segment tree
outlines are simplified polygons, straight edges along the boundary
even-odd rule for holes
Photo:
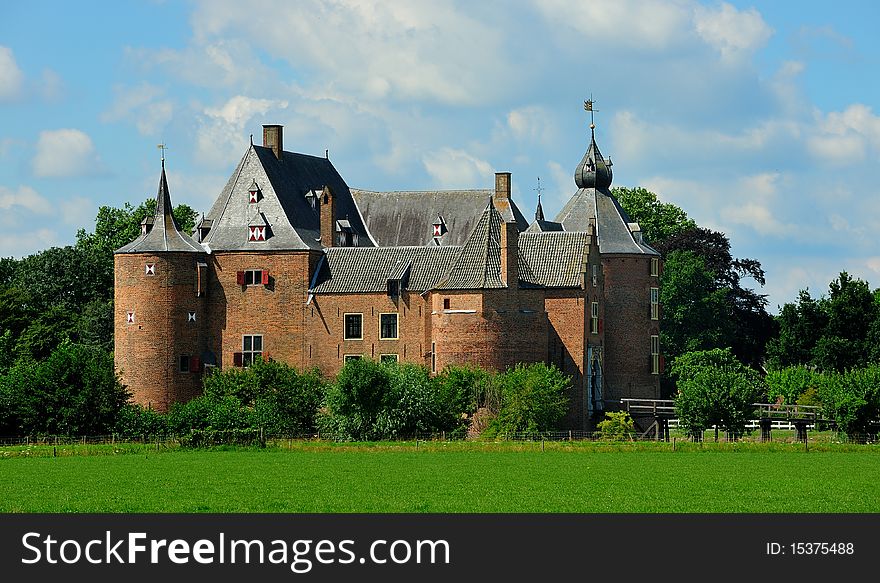
[[[630,188],[624,187],[613,187],[612,193],[629,217],[631,221],[639,223],[643,235],[648,242],[654,244],[663,243],[672,237],[697,226],[684,210],[674,204],[661,202],[655,193],[641,187]]]
[[[502,401],[501,409],[496,420],[497,432],[502,433],[515,433],[520,432],[535,433],[559,428],[568,410],[569,399],[567,394],[571,387],[571,379],[554,366],[543,363],[519,364],[496,377],[501,391]]]
[[[112,354],[94,347],[64,342],[46,360],[39,362],[21,358],[2,379],[19,434],[82,435],[104,435],[113,430],[120,410],[131,396],[115,374]]]
[[[678,357],[672,367],[672,373],[677,381],[678,392],[675,398],[676,413],[680,422],[693,437],[700,439],[707,427],[716,426],[716,441],[719,427],[736,436],[744,434],[746,424],[754,412],[753,404],[762,396],[763,388],[757,372],[743,365],[729,349],[715,349],[707,351],[690,352]]]
[[[830,372],[825,374],[819,392],[827,416],[835,420],[838,428],[849,436],[861,440],[871,434],[876,434],[877,428],[873,423],[880,415],[880,365],[871,365],[865,368],[855,369],[844,372]]]
[[[670,295],[663,304],[664,313],[679,312],[687,321],[686,328],[692,330],[710,326],[695,343],[699,344],[707,338],[715,338],[719,343],[714,346],[720,348],[729,346],[740,360],[754,367],[759,367],[764,357],[766,343],[774,335],[774,321],[766,310],[766,297],[742,285],[743,277],[749,277],[761,286],[765,284],[764,273],[758,261],[753,259],[735,259],[730,253],[730,242],[723,233],[698,227],[679,232],[656,247],[666,258],[664,275],[661,279],[661,301],[668,270],[677,271],[677,260],[689,263],[685,270],[694,272],[693,256],[701,258],[704,266],[703,281],[711,275],[712,282],[701,281],[699,290],[691,294]],[[717,314],[713,320],[705,320],[705,312],[694,312],[692,319],[687,312],[687,305],[677,304],[678,297],[692,303],[695,296],[704,298],[704,302],[717,307],[723,296],[724,312]],[[673,360],[678,354],[666,352]]]
[[[785,303],[776,319],[779,330],[778,336],[769,343],[767,349],[769,363],[774,367],[781,367],[798,365],[811,366],[823,371],[842,371],[853,368],[862,368],[880,359],[880,293],[871,291],[867,282],[853,278],[845,271],[830,283],[828,295],[817,300],[812,298],[808,290],[801,290],[795,303]]]
[[[781,397],[784,404],[791,405],[797,404],[804,393],[812,389],[817,392],[823,377],[818,373],[803,366],[793,366],[780,369],[771,369],[766,375],[764,380],[767,387],[768,402],[775,402]]]

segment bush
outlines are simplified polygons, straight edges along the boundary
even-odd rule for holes
[[[766,379],[768,402],[776,402],[781,396],[784,403],[790,405],[798,403],[802,394],[811,389],[817,394],[818,388],[822,381],[822,375],[802,366],[794,366],[767,372]]]
[[[571,386],[571,380],[554,366],[540,363],[525,365],[519,364],[496,377],[501,394],[501,409],[495,421],[498,433],[536,433],[558,428],[567,414],[569,401],[567,394]]]
[[[9,408],[7,418],[14,418],[15,432],[21,435],[47,434],[52,435],[102,435],[112,433],[120,410],[131,397],[115,373],[112,354],[95,347],[79,345],[65,341],[54,350],[46,360],[38,362],[27,359],[19,360],[2,379]]]
[[[838,428],[849,436],[863,436],[877,432],[876,427],[871,424],[880,414],[880,365],[872,365],[862,369],[856,369],[842,373],[827,373],[820,388],[819,394],[824,407],[825,414],[836,422]]]
[[[606,412],[604,420],[597,424],[600,438],[604,440],[614,440],[631,439],[634,433],[634,423],[629,413],[625,411],[619,412]]]
[[[449,365],[434,378],[441,408],[440,415],[440,424],[447,432],[463,432],[478,409],[483,408],[490,411],[493,416],[500,408],[500,396],[494,383],[492,373],[474,366],[453,366]]]
[[[164,435],[168,433],[168,420],[167,416],[159,413],[152,409],[129,403],[119,410],[113,432],[124,438],[142,438],[143,436]]]
[[[694,437],[701,438],[704,430],[712,425],[719,427],[736,436],[744,434],[746,422],[753,416],[754,409],[753,404],[762,397],[763,387],[757,372],[745,366],[727,348],[687,353],[677,358],[672,367],[672,373],[677,379],[678,392],[675,398],[676,413],[682,426]]]

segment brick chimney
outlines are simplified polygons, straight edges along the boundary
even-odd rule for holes
[[[509,208],[510,204],[511,188],[511,172],[495,172],[495,193],[493,199],[493,203],[496,209]]]
[[[335,198],[328,186],[324,186],[320,200],[320,239],[323,247],[333,247],[335,239],[336,207]]]
[[[519,284],[518,271],[518,244],[519,230],[516,222],[506,222],[501,225],[500,241],[501,253],[501,277],[505,284],[510,288],[517,289]]]
[[[283,125],[265,124],[263,126],[263,147],[271,148],[277,159],[281,160],[283,155]]]

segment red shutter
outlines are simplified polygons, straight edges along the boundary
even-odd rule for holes
[[[659,371],[661,374],[665,372],[665,359],[664,355],[661,354],[659,357]]]
[[[197,356],[192,356],[190,359],[190,372],[199,372],[200,368],[200,364],[199,357]]]
[[[238,285],[244,285],[245,283],[245,272],[243,271],[237,271],[237,281]]]
[[[239,367],[243,366],[243,356],[241,352],[235,352],[237,353],[233,353],[233,362],[234,366]]]
[[[603,332],[603,319],[601,318],[599,319],[598,320],[598,332],[601,333]]]
[[[269,273],[267,270],[263,270],[262,273],[262,285],[268,285],[269,283]]]

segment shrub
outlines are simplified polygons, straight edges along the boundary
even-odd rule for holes
[[[682,426],[694,437],[700,438],[704,430],[711,426],[721,427],[734,435],[743,435],[747,421],[753,416],[753,403],[762,398],[763,388],[757,372],[745,366],[727,348],[687,353],[677,358],[672,367],[672,373],[677,379],[678,392],[675,398],[676,413]]]
[[[534,433],[556,429],[562,422],[568,410],[568,400],[567,393],[571,385],[571,380],[554,366],[540,363],[525,365],[519,364],[496,377],[501,394],[501,409],[495,421],[499,433],[514,433],[523,432]]]
[[[624,411],[618,412],[606,412],[604,420],[597,424],[600,438],[606,440],[612,440],[631,439],[634,433],[634,423],[628,412]]]
[[[781,396],[784,403],[790,405],[797,404],[802,394],[811,389],[816,393],[822,378],[820,374],[800,365],[781,369],[769,371],[765,377],[765,382],[767,386],[767,395],[769,402],[776,402]]]
[[[136,404],[128,403],[119,410],[113,432],[124,438],[136,438],[154,435],[165,435],[168,431],[168,417],[150,408],[145,408]]]
[[[842,373],[827,373],[820,388],[819,394],[824,407],[825,414],[836,422],[839,429],[850,436],[863,436],[877,431],[871,422],[880,415],[880,365],[872,365],[862,369],[856,369]]]

